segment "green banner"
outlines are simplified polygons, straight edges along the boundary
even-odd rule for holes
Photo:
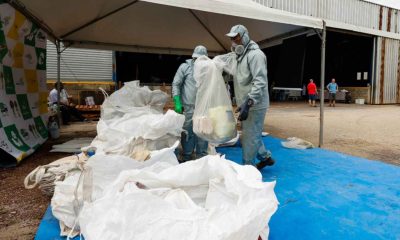
[[[0,60],[3,61],[3,59],[8,53],[8,49],[7,45],[6,40],[3,29],[3,24],[1,20],[0,22],[0,30],[1,28],[0,33]]]
[[[38,28],[36,24],[32,24],[32,27],[30,32],[25,38],[25,42],[24,40],[25,45],[27,45],[35,47],[36,43],[36,37],[40,29]]]
[[[15,125],[11,125],[3,128],[7,136],[10,143],[16,148],[21,151],[25,152],[29,150],[30,148],[23,140],[18,131]]]
[[[34,126],[36,130],[40,135],[42,138],[46,139],[48,137],[48,133],[47,129],[44,124],[41,117],[39,116],[35,118],[34,117],[35,126]]]
[[[46,70],[46,49],[36,48],[35,51],[36,49],[37,63],[37,67],[35,67],[39,70]]]
[[[46,34],[22,14],[3,1],[0,0],[0,58],[1,62],[0,73],[0,147],[3,151],[0,160],[0,166],[10,166],[10,162],[15,165],[28,155],[32,153],[47,140],[48,136],[47,125],[47,86],[42,76],[46,76]]]
[[[4,76],[6,94],[14,94],[16,93],[15,88],[14,80],[13,79],[12,68],[7,66],[3,66],[3,78]]]
[[[17,97],[18,103],[19,105],[13,107],[16,109],[17,115],[19,111],[20,114],[21,113],[24,120],[32,118],[32,115],[29,104],[28,99],[26,94],[18,94]]]

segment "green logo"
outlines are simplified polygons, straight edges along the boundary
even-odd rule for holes
[[[15,87],[13,79],[12,68],[7,66],[3,66],[3,73],[5,84],[6,94],[16,94]]]
[[[0,116],[4,117],[8,117],[9,115],[9,109],[5,103],[1,102],[0,103],[0,114],[1,112]]]
[[[38,144],[32,147],[35,151],[42,145]]]
[[[20,111],[21,111],[23,119],[25,120],[31,118],[32,118],[32,114],[30,108],[27,96],[26,94],[17,94],[17,99]]]
[[[36,129],[39,133],[42,138],[45,139],[48,137],[48,131],[43,122],[41,117],[39,116],[35,118],[34,117],[35,127]]]
[[[10,143],[16,148],[21,151],[26,152],[31,148],[24,142],[19,133],[15,125],[11,125],[6,127],[5,126],[4,130]]]
[[[6,43],[5,34],[4,36],[3,24],[1,20],[0,22],[0,61],[2,61],[5,56],[6,56],[8,52],[8,48]]]
[[[39,48],[35,48],[36,52],[37,60],[37,69],[40,70],[46,70],[46,49]]]
[[[40,29],[36,26],[37,25],[33,23],[32,26],[31,30],[29,34],[25,36],[25,42],[24,40],[25,45],[29,45],[34,47],[35,45],[36,36],[39,30]]]

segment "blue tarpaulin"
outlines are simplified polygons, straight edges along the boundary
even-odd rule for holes
[[[270,240],[294,239],[298,240],[323,239],[400,239],[400,167],[317,148],[305,150],[288,149],[281,146],[281,139],[268,136],[264,138],[265,145],[271,151],[276,162],[274,166],[265,168],[262,172],[264,181],[277,180],[275,191],[280,203],[279,208],[270,221]],[[49,207],[37,231],[36,240],[60,240],[58,222],[53,216]],[[234,147],[219,148],[218,152],[225,154],[227,159],[237,162],[241,161],[241,147],[238,145]]]

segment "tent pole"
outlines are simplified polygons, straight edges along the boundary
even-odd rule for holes
[[[59,40],[56,40],[57,59],[57,110],[58,122],[59,126],[61,126],[61,122],[60,121],[61,117],[60,106],[60,85],[61,80],[60,77],[60,71],[61,53],[61,44]]]
[[[323,21],[323,25],[321,43],[321,69],[320,90],[320,124],[319,143],[319,147],[323,147],[323,138],[324,130],[323,132],[324,126],[324,101],[325,75],[325,61],[326,41],[326,25],[325,21]]]

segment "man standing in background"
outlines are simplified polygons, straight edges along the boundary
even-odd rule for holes
[[[327,88],[329,92],[329,105],[331,108],[331,106],[335,107],[336,94],[338,90],[338,86],[335,80],[335,78],[332,78],[331,83],[330,82],[327,86]]]
[[[63,83],[61,81],[60,84],[60,109],[63,122],[64,125],[68,125],[70,120],[71,115],[76,117],[78,120],[83,121],[87,121],[75,107],[70,101],[70,97],[64,87]],[[56,82],[53,89],[51,90],[49,94],[49,98],[50,104],[55,105],[58,103],[58,90],[57,92],[58,83]]]
[[[315,101],[317,93],[317,88],[314,82],[313,83],[313,79],[310,79],[310,81],[308,85],[307,86],[307,90],[309,98],[309,106],[316,107]]]

